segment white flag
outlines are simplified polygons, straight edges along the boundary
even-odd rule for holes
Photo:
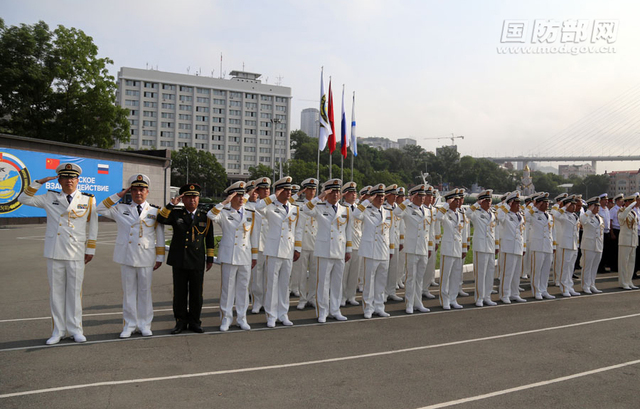
[[[319,149],[320,151],[324,150],[327,144],[329,135],[333,134],[332,133],[331,128],[329,124],[327,112],[328,105],[327,96],[324,91],[323,74],[323,69],[321,72],[321,94],[320,101],[319,130]]]

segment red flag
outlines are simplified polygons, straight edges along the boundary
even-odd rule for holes
[[[60,163],[60,160],[58,159],[47,158],[46,161],[46,169],[50,169],[55,170]]]
[[[331,154],[335,151],[336,147],[335,125],[334,124],[333,101],[332,91],[331,86],[331,79],[330,79],[328,96],[329,94],[328,109],[328,117],[332,133],[329,137],[328,142],[330,154]]]

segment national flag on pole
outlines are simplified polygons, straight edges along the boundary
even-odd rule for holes
[[[109,165],[107,164],[98,164],[98,174],[109,174]]]
[[[351,132],[351,143],[350,141],[351,150],[354,156],[357,156],[357,147],[356,128],[355,107],[355,90],[353,94],[352,111]]]
[[[349,144],[349,140],[347,139],[346,132],[346,120],[344,102],[344,85],[343,83],[342,97],[342,101],[341,122],[341,153],[345,159],[347,156],[347,148]]]
[[[328,100],[328,118],[330,126],[330,132],[328,141],[329,149],[330,155],[335,151],[336,145],[335,126],[334,122],[333,99],[331,84],[331,79],[330,79],[328,95],[329,99]]]
[[[319,149],[320,151],[324,150],[327,144],[329,136],[331,132],[327,114],[327,96],[324,91],[323,78],[323,69],[321,72],[321,94],[320,101],[319,130]]]
[[[60,159],[58,159],[46,158],[46,163],[45,168],[55,170],[60,163]]]

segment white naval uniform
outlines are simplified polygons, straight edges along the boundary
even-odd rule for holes
[[[549,295],[548,290],[548,282],[555,249],[553,233],[553,218],[546,212],[542,212],[538,208],[534,207],[528,211],[528,217],[526,218],[527,228],[530,240],[527,249],[531,257],[531,275],[530,279],[533,297],[538,298]]]
[[[421,285],[423,289],[423,294],[430,298],[436,297],[430,294],[429,287],[435,280],[436,252],[439,246],[441,238],[441,225],[439,221],[436,217],[437,213],[437,210],[432,204],[424,208],[430,213],[429,223],[431,224],[430,231],[430,236],[429,240],[434,243],[434,251],[431,257],[428,258],[427,265],[423,276],[418,278],[417,281],[421,281]]]
[[[124,331],[150,331],[153,317],[152,287],[153,269],[155,262],[164,262],[165,252],[164,225],[157,223],[156,218],[160,208],[152,206],[146,201],[140,205],[141,213],[138,213],[138,206],[134,201],[130,204],[117,203],[122,199],[115,193],[102,201],[97,208],[97,213],[116,221],[118,230],[114,252],[113,261],[121,265],[121,275],[123,291],[123,307]]]
[[[437,218],[442,226],[443,232],[440,247],[441,260],[440,267],[441,274],[440,289],[440,303],[446,310],[452,305],[457,305],[457,298],[460,288],[462,277],[463,252],[466,252],[467,244],[467,229],[465,228],[464,217],[460,212],[450,210],[449,203],[445,203],[442,207],[438,209]]]
[[[296,262],[294,262],[292,269],[292,276],[297,276],[298,287],[300,294],[299,305],[304,305],[308,303],[315,304],[318,278],[317,277],[317,263],[313,255],[315,247],[318,225],[316,219],[301,212],[296,231],[296,236],[301,238],[300,246],[296,250],[300,251],[300,256]],[[304,199],[295,203],[303,209],[309,201]]]
[[[431,240],[431,211],[424,206],[417,206],[408,199],[406,199],[394,209],[394,215],[402,218],[405,226],[404,239],[405,244],[403,250],[406,265],[405,288],[405,307],[407,311],[413,311],[414,308],[423,309],[422,298],[422,277],[426,270],[430,252],[434,251],[434,244]]]
[[[503,255],[501,269],[500,286],[499,295],[501,299],[513,299],[519,296],[519,292],[520,274],[522,266],[522,256],[526,250],[526,245],[524,241],[524,217],[518,212],[512,212],[505,207],[498,212],[498,217],[500,228],[500,251]]]
[[[261,213],[256,211],[254,214],[255,219],[254,224],[260,227],[257,262],[256,266],[251,271],[251,275],[249,287],[252,305],[252,312],[257,314],[264,305],[265,280],[266,262],[266,258],[264,254],[264,248],[266,240],[266,234],[268,230],[268,223]],[[250,210],[255,210],[256,202],[246,202],[244,207]]]
[[[580,222],[583,228],[583,232],[580,244],[580,248],[582,253],[581,261],[582,265],[582,289],[588,292],[595,288],[597,289],[595,280],[599,264],[602,257],[604,246],[604,236],[605,224],[603,218],[598,214],[593,214],[591,210],[588,210],[580,216]]]
[[[400,245],[403,245],[404,241],[404,232],[401,217],[394,215],[394,210],[398,207],[396,203],[390,204],[386,201],[382,206],[392,215],[394,227],[394,234],[390,236],[390,240],[394,247],[393,258],[389,262],[387,281],[385,288],[385,298],[396,293],[396,286],[399,276],[403,270],[403,266],[400,259]]]
[[[317,197],[300,207],[301,213],[308,217],[314,217],[318,225],[314,254],[317,264],[317,273],[318,273],[316,298],[317,302],[316,313],[317,317],[326,319],[327,315],[336,316],[341,315],[340,306],[342,295],[342,282],[345,263],[345,253],[350,253],[352,244],[352,229],[350,209],[337,203],[334,210],[333,206],[327,202],[323,202]]]
[[[527,248],[530,248],[531,240],[529,232],[529,226],[528,219],[531,215],[531,211],[535,208],[533,201],[523,208],[522,213],[524,217],[525,222],[524,239]],[[523,262],[521,274],[521,278],[527,278],[532,276],[532,259],[533,255],[531,251],[527,251],[523,256]]]
[[[499,248],[495,233],[496,227],[496,218],[491,210],[485,211],[477,203],[471,206],[467,215],[474,227],[473,240],[473,260],[475,284],[475,290],[474,299],[476,303],[480,301],[491,301],[491,294],[493,287],[495,264],[495,253],[497,248]]]
[[[343,291],[341,304],[345,304],[349,300],[355,300],[358,281],[362,267],[362,259],[359,254],[359,249],[362,232],[362,221],[351,216],[352,230],[352,238],[351,257],[349,261],[345,263],[345,267],[343,277]],[[348,206],[352,214],[355,209],[356,204],[350,205],[344,202],[344,206]]]
[[[620,225],[620,230],[618,240],[618,281],[620,286],[624,288],[632,288],[633,284],[632,279],[635,267],[636,248],[638,245],[638,216],[634,210],[636,202],[635,201],[626,207],[619,210],[617,214],[617,218]]]
[[[239,210],[235,210],[229,205],[225,206],[219,203],[207,213],[207,217],[222,228],[222,236],[218,246],[218,260],[221,264],[222,275],[221,280],[220,310],[221,326],[229,326],[233,321],[233,307],[235,302],[238,325],[246,322],[246,315],[249,299],[248,289],[252,260],[257,260],[260,231],[260,226],[256,224],[255,211],[242,206]]]
[[[384,297],[390,258],[394,251],[394,245],[390,241],[390,237],[394,234],[394,227],[392,215],[382,206],[378,209],[371,205],[368,199],[357,206],[353,216],[363,221],[359,253],[363,260],[365,273],[363,289],[363,308],[365,315],[375,313],[384,314]]]
[[[554,284],[558,287],[560,287],[560,280],[562,272],[562,251],[555,251],[553,258],[552,267]],[[560,206],[556,203],[551,207],[550,213],[553,218],[553,228],[554,246],[558,247],[557,239],[561,234],[562,225],[560,223],[556,223],[556,219],[561,215],[560,211]]]
[[[98,216],[96,212],[96,202],[94,197],[76,190],[69,204],[65,193],[50,191],[42,195],[35,195],[41,184],[35,181],[18,196],[18,200],[23,204],[45,209],[47,216],[47,224],[44,247],[44,256],[47,260],[47,268],[50,291],[50,303],[54,326],[52,337],[83,335],[82,320],[82,305],[81,298],[85,264],[84,255],[94,255],[98,230]]]
[[[294,250],[295,232],[297,225],[299,213],[299,209],[290,202],[283,204],[276,199],[276,194],[272,195],[258,202],[255,207],[256,211],[262,212],[268,224],[268,231],[265,238],[264,254],[266,258],[266,282],[264,298],[264,305],[267,318],[276,319],[283,321],[288,320],[289,300],[289,280],[291,272]]]
[[[565,208],[561,208],[556,212],[557,216],[554,219],[554,223],[559,225],[556,238],[558,252],[560,253],[560,262],[562,266],[561,273],[559,280],[560,287],[563,295],[570,294],[575,291],[573,287],[574,284],[572,279],[576,261],[579,242],[579,220],[578,215],[572,212],[567,212]]]

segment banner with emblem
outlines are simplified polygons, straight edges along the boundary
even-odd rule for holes
[[[79,177],[78,191],[95,195],[98,203],[105,198],[120,191],[123,186],[123,164],[118,162],[60,155],[49,153],[19,150],[0,147],[0,217],[46,217],[44,209],[23,205],[17,200],[18,195],[34,180],[55,175],[55,169],[60,163],[69,162],[78,164],[82,169],[82,173]],[[48,190],[60,191],[61,187],[56,180],[51,180],[41,187],[37,194],[44,194]]]

